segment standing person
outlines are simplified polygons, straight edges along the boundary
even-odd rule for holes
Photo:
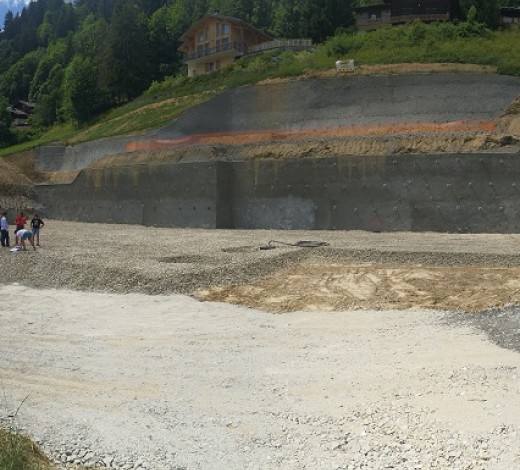
[[[25,217],[23,212],[20,212],[15,218],[15,237],[16,245],[18,245],[18,241],[17,232],[22,229],[25,229],[25,225],[27,221]]]
[[[9,234],[9,225],[7,221],[7,212],[3,212],[1,217],[0,220],[0,243],[2,247],[9,247],[10,245]]]
[[[33,236],[33,238],[35,241],[37,246],[40,246],[39,239],[39,233],[41,228],[45,225],[41,218],[40,219],[38,214],[34,214],[33,218],[31,220],[30,224]]]
[[[26,247],[25,242],[28,239],[31,244],[34,250],[36,251],[36,248],[34,242],[33,236],[31,230],[21,229],[16,232],[17,239],[19,239],[23,250],[26,251]]]

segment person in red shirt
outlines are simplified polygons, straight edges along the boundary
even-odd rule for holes
[[[23,212],[20,212],[15,218],[15,240],[17,246],[18,244],[18,237],[16,234],[19,230],[25,229],[25,226],[27,222]]]

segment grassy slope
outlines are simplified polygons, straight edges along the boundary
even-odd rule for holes
[[[339,34],[313,50],[295,54],[290,52],[270,53],[244,59],[226,69],[211,75],[191,78],[183,77],[171,77],[160,83],[154,83],[140,98],[101,117],[89,126],[79,129],[69,125],[56,126],[45,133],[38,139],[5,149],[0,149],[0,157],[53,142],[77,143],[117,135],[131,134],[161,127],[180,115],[183,111],[199,104],[225,89],[255,83],[267,79],[295,77],[314,71],[333,70],[337,59],[354,58],[357,65],[411,63],[424,63],[479,64],[485,66],[492,66],[500,73],[520,76],[520,28],[514,28],[504,32],[491,32],[477,25],[443,23],[435,25],[425,25],[420,22],[415,24],[367,33],[352,34],[348,33]]]
[[[56,470],[56,467],[52,465],[49,461],[37,448],[29,439],[16,433],[6,431],[0,428],[0,470]]]

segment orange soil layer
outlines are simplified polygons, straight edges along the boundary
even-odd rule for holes
[[[473,131],[490,132],[495,131],[495,121],[455,121],[446,123],[404,123],[384,125],[351,126],[327,128],[319,128],[289,131],[273,130],[247,131],[233,131],[217,133],[194,134],[175,139],[136,141],[127,144],[127,153],[141,150],[157,150],[181,145],[200,144],[239,144],[291,140],[311,139],[327,137],[368,136],[426,133],[465,132]]]

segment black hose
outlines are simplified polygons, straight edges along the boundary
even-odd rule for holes
[[[311,248],[315,248],[325,246],[329,246],[329,243],[321,241],[311,241],[305,240],[299,241],[295,243],[289,243],[275,240],[271,240],[267,245],[259,247],[262,250],[268,250],[276,248],[275,244],[287,246],[298,247]]]

